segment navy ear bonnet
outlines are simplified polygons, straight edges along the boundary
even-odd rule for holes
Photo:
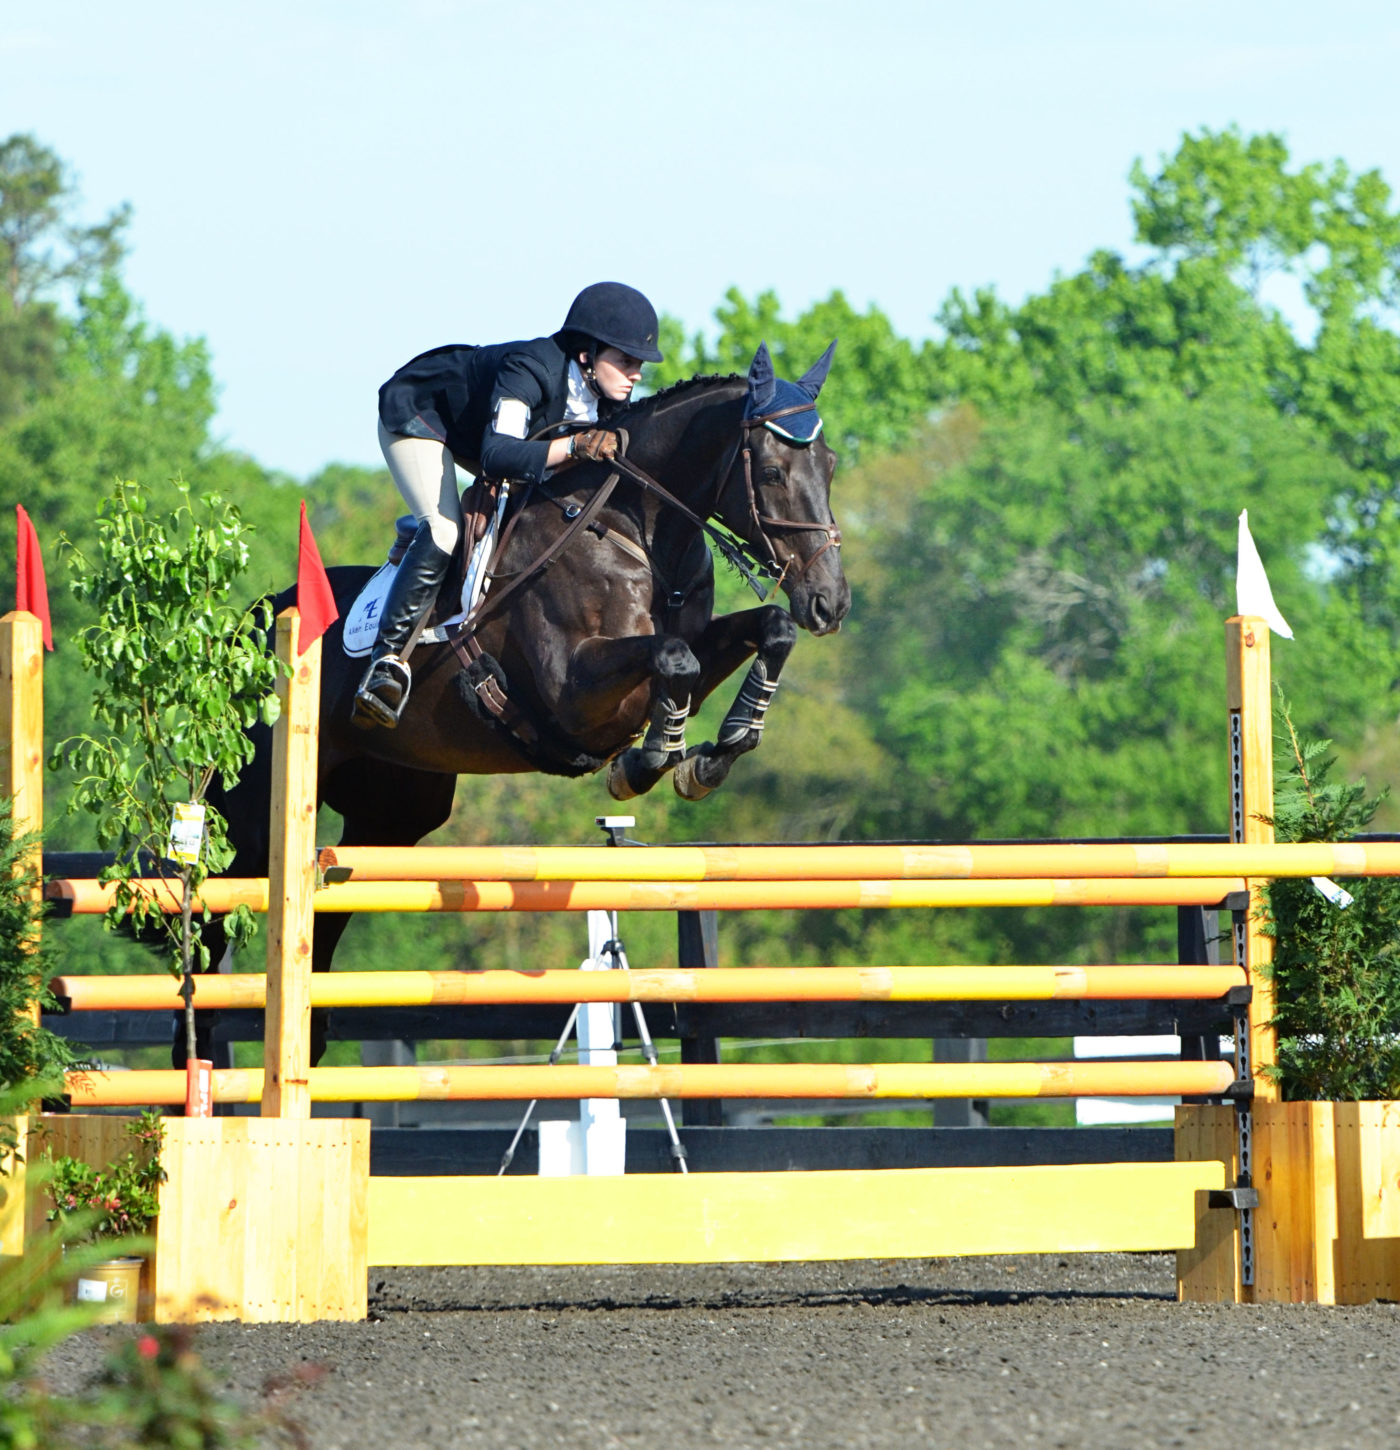
[[[834,341],[814,366],[795,383],[774,377],[772,361],[765,343],[761,343],[751,365],[748,377],[749,388],[744,415],[747,420],[794,408],[802,409],[764,424],[773,433],[796,443],[810,443],[821,433],[823,424],[814,403],[827,376],[836,345]]]

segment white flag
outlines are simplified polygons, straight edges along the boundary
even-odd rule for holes
[[[1264,618],[1273,632],[1291,640],[1294,633],[1276,606],[1261,558],[1248,527],[1247,510],[1243,510],[1239,517],[1237,573],[1237,611],[1238,615]]]

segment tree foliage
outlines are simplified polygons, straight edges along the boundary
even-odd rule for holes
[[[60,331],[55,294],[65,289],[81,289],[116,266],[123,252],[123,233],[130,216],[129,207],[119,207],[100,224],[84,226],[71,220],[74,184],[61,158],[30,135],[14,134],[0,144],[0,422],[53,382]]]

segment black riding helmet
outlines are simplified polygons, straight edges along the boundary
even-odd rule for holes
[[[664,358],[657,345],[659,328],[657,313],[645,295],[630,286],[615,282],[600,282],[586,287],[574,298],[561,331],[590,337],[600,345],[609,345],[628,355],[646,362],[659,363]]]

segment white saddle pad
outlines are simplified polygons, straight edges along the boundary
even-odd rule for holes
[[[354,601],[346,617],[342,638],[345,653],[351,657],[362,657],[369,654],[377,638],[382,608],[397,571],[397,564],[386,563],[371,577]],[[423,629],[419,637],[419,644],[439,643],[445,640],[444,628],[461,623],[487,590],[486,565],[493,549],[508,497],[508,486],[502,483],[496,506],[482,538],[474,548],[465,574],[459,611],[441,625]]]

